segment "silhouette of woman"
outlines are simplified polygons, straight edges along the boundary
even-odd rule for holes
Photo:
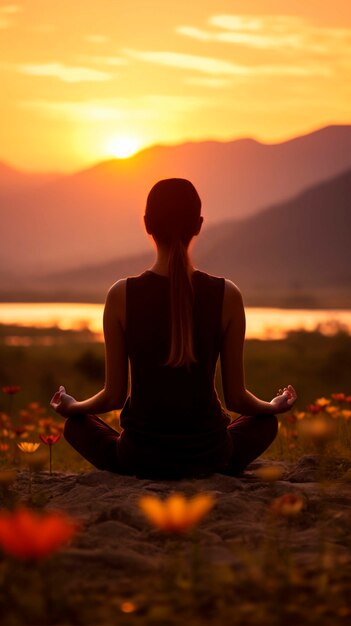
[[[105,358],[105,388],[92,398],[78,402],[61,386],[51,400],[51,406],[66,419],[64,437],[81,455],[99,469],[142,477],[175,478],[203,476],[216,472],[237,475],[270,445],[277,433],[277,420],[275,414],[288,411],[296,400],[296,393],[291,384],[281,389],[270,403],[259,399],[244,388],[243,349],[245,330],[245,314],[240,290],[229,280],[211,275],[194,268],[188,255],[188,247],[193,237],[199,234],[202,224],[201,201],[193,185],[185,179],[174,178],[158,181],[149,193],[144,219],[146,229],[157,245],[157,257],[152,267],[139,275],[117,281],[108,292],[104,312]],[[226,408],[242,415],[233,422],[217,396],[214,384],[215,369],[219,355]],[[119,433],[94,414],[122,408]],[[128,396],[128,360],[130,364],[130,392]]]

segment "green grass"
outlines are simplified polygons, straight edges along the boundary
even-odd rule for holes
[[[341,331],[336,336],[326,337],[317,332],[299,332],[291,332],[286,340],[250,340],[245,343],[245,355],[246,382],[248,389],[263,399],[270,400],[276,393],[278,388],[290,383],[296,388],[298,395],[297,405],[301,408],[316,397],[327,396],[331,393],[340,390],[351,392],[351,337]],[[15,399],[16,406],[23,406],[30,402],[36,401],[48,407],[51,396],[61,383],[66,387],[68,392],[79,399],[83,399],[96,393],[103,386],[104,376],[104,349],[102,344],[87,342],[78,343],[69,335],[66,342],[50,345],[15,346],[1,345],[0,376],[0,385],[21,385],[21,391]],[[223,402],[220,368],[218,366],[216,376],[216,384],[220,398]],[[0,395],[0,411],[7,410],[7,398]]]

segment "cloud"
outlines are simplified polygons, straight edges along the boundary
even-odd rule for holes
[[[235,44],[257,49],[293,51],[298,51],[325,54],[338,42],[343,41],[351,48],[351,30],[347,29],[314,26],[301,17],[288,15],[214,15],[208,21],[211,30],[202,29],[194,26],[180,26],[175,29],[178,34],[202,41]]]
[[[9,5],[4,5],[0,7],[0,29],[4,30],[9,28],[13,26],[14,21],[11,17],[22,11],[22,7],[20,5],[12,4],[7,4]]]
[[[193,77],[195,76],[186,78],[185,83],[190,84],[198,86],[202,86],[207,88],[216,89],[224,88],[230,86],[233,82],[231,78],[207,77]]]
[[[126,65],[129,63],[128,62],[125,58],[117,56],[98,56],[94,55],[96,56],[91,56],[81,57],[81,59],[91,63],[94,63],[109,66],[119,66]]]
[[[89,34],[84,37],[84,40],[90,43],[95,44],[103,44],[108,42],[110,40],[107,36],[99,34]]]
[[[65,82],[73,83],[82,82],[98,82],[110,80],[114,77],[112,74],[105,72],[85,67],[81,67],[67,66],[60,63],[49,63],[47,64],[41,64],[37,65],[25,64],[17,66],[17,71],[21,73],[36,76],[54,77]]]
[[[19,103],[19,107],[33,110],[45,115],[47,117],[57,119],[64,119],[68,121],[91,121],[93,122],[111,120],[120,120],[121,116],[120,112],[115,106],[108,106],[98,101],[93,101],[76,102],[68,101],[60,102],[41,100],[31,100],[27,101],[23,101]]]
[[[128,56],[141,61],[188,70],[196,70],[208,74],[222,74],[233,75],[236,67],[241,68],[228,61],[214,58],[168,51],[140,51],[127,49],[125,52]]]
[[[252,66],[234,63],[226,60],[210,57],[166,51],[147,51],[125,50],[126,54],[135,59],[145,62],[187,70],[196,71],[210,75],[241,77],[261,76],[270,75],[289,75],[294,76],[329,75],[329,68],[318,64],[306,64],[294,66],[290,64],[282,65],[268,65]]]
[[[62,119],[72,122],[94,122],[140,120],[158,120],[161,112],[163,118],[202,108],[208,101],[203,98],[188,96],[175,96],[160,94],[150,94],[134,98],[117,98],[100,100],[66,101],[30,100],[17,102],[19,107],[35,111],[41,115],[54,119]]]
[[[10,4],[0,7],[0,13],[3,14],[14,14],[18,13],[22,11],[22,6],[20,5],[13,4]]]

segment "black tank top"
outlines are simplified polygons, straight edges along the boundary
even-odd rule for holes
[[[139,468],[140,473],[149,469],[164,474],[191,474],[213,472],[225,465],[229,452],[227,430],[230,418],[223,408],[217,395],[214,384],[216,366],[221,346],[221,322],[225,279],[194,270],[192,277],[194,294],[193,316],[194,326],[194,350],[197,361],[188,368],[165,366],[170,347],[170,299],[168,278],[149,270],[138,276],[128,278],[126,286],[126,335],[127,349],[130,362],[131,390],[121,414],[122,439],[125,461]]]

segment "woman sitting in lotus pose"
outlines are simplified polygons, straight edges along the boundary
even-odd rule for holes
[[[123,474],[157,478],[200,477],[216,472],[237,475],[272,443],[277,433],[277,420],[275,414],[289,410],[297,398],[292,385],[285,386],[270,403],[257,398],[244,387],[243,350],[245,330],[245,315],[240,290],[229,280],[195,269],[188,255],[188,248],[193,237],[199,234],[202,224],[200,199],[193,185],[188,180],[175,178],[158,181],[149,193],[144,220],[146,229],[157,245],[157,257],[152,267],[139,275],[117,281],[108,292],[104,312],[105,358],[105,385],[103,390],[87,400],[77,401],[61,386],[51,400],[51,406],[67,419],[64,432],[66,440],[85,458],[97,468]],[[220,355],[224,397],[227,409],[242,415],[232,422],[217,396],[214,384],[216,364]],[[95,415],[122,408],[119,433]],[[130,365],[130,392],[128,397],[128,361]]]

